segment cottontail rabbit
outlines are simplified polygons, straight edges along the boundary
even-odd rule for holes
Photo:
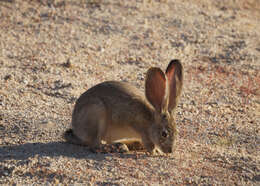
[[[101,83],[91,88],[81,95],[77,101],[72,116],[72,129],[67,130],[64,134],[65,139],[69,142],[76,144],[89,146],[92,149],[99,149],[101,146],[101,140],[109,144],[119,142],[126,145],[129,141],[138,141],[151,153],[159,152],[170,153],[173,151],[175,138],[177,134],[174,112],[181,93],[183,82],[183,68],[179,60],[172,60],[169,64],[165,73],[159,68],[150,68],[147,72],[145,84],[145,96],[136,88],[125,82],[109,81]]]

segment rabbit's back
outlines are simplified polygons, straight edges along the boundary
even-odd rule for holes
[[[96,85],[89,89],[84,93],[80,96],[76,103],[76,107],[78,105],[83,105],[88,102],[92,100],[94,98],[99,98],[109,107],[113,107],[112,111],[113,110],[115,110],[120,107],[124,106],[128,106],[128,108],[132,106],[136,104],[140,104],[147,105],[147,101],[145,99],[144,94],[135,87],[125,82],[113,81],[107,81]]]
[[[132,138],[140,138],[139,134],[135,132],[147,126],[152,119],[152,113],[151,108],[145,98],[143,93],[135,87],[129,84],[124,82],[112,81],[108,81],[99,84],[91,88],[81,95],[77,101],[74,110],[72,123],[76,121],[79,117],[80,113],[84,112],[88,109],[88,105],[91,104],[101,105],[105,108],[106,116],[106,127],[104,137],[107,141],[114,141],[125,137]],[[100,117],[100,112],[97,112],[93,117]]]

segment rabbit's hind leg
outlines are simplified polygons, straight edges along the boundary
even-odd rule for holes
[[[74,114],[75,118],[73,118],[72,128],[73,132],[81,142],[85,145],[89,147],[94,151],[99,151],[99,150],[101,146],[101,140],[105,133],[107,124],[107,113],[106,108],[102,101],[98,98],[94,98],[84,104],[78,112],[78,113]]]

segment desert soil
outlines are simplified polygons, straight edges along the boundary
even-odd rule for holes
[[[110,185],[260,185],[260,179],[260,72],[260,0],[250,0],[219,1],[211,0],[132,0],[128,1],[82,0],[0,0],[0,184],[6,185],[15,184],[83,184]],[[179,134],[174,154],[152,156],[143,151],[133,151],[129,153],[93,153],[87,148],[66,143],[62,137],[63,132],[70,127],[72,110],[76,100],[84,91],[96,84],[106,80],[115,80],[126,81],[143,90],[146,70],[153,65],[165,69],[169,61],[175,58],[180,59],[183,64],[185,73],[184,88],[176,113]]]

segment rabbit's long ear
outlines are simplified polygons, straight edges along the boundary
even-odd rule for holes
[[[166,70],[166,74],[168,81],[169,91],[168,110],[170,112],[174,111],[176,107],[182,90],[183,82],[183,69],[182,65],[180,61],[176,59],[172,60],[171,60]]]
[[[154,107],[158,112],[161,112],[162,108],[163,108],[165,103],[166,85],[166,78],[164,72],[159,68],[158,68],[152,67],[154,68],[150,68],[147,72],[145,86],[145,91],[146,97],[148,100]]]

